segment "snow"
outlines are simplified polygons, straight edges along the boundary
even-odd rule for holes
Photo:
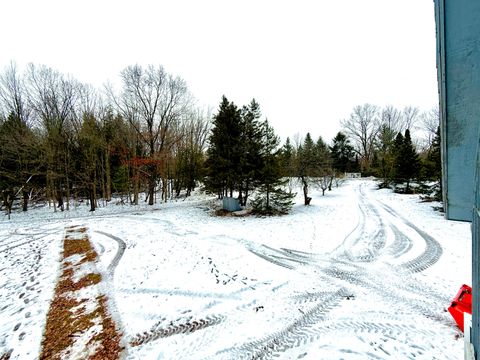
[[[154,205],[120,206],[111,203],[91,214],[86,205],[62,213],[46,208],[12,214],[12,220],[0,219],[0,355],[12,350],[11,359],[34,359],[38,357],[45,318],[58,274],[62,238],[66,226],[85,226],[100,258],[98,266],[104,276],[111,312],[123,334],[127,359],[231,359],[254,358],[309,359],[459,359],[463,357],[463,336],[445,309],[462,284],[471,284],[470,224],[448,221],[431,208],[439,203],[421,203],[417,195],[397,195],[386,189],[378,190],[373,180],[351,179],[321,197],[321,191],[312,191],[312,206],[303,207],[300,194],[290,215],[278,217],[215,217],[212,210],[217,200],[198,194],[186,200]]]

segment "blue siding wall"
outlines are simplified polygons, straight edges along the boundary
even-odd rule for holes
[[[446,216],[450,219],[471,221],[474,192],[474,181],[476,154],[476,150],[478,142],[480,118],[480,0],[436,0],[438,64],[439,84],[441,103],[442,135],[444,141],[443,151],[444,171],[444,198],[446,202]]]
[[[444,184],[443,185],[446,215],[448,219],[472,221],[472,255],[473,299],[472,340],[476,353],[476,358],[480,360],[480,197],[480,54],[480,0],[434,0],[437,31],[437,62],[441,113],[442,159]]]
[[[472,255],[473,299],[472,340],[477,353],[477,359],[479,359],[480,347],[480,138],[478,142],[477,154],[476,171],[475,200],[473,212],[472,237],[473,241]]]

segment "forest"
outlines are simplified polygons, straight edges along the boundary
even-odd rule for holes
[[[411,181],[435,182],[437,196],[441,195],[440,141],[438,109],[421,113],[418,108],[408,106],[401,110],[389,105],[383,108],[368,103],[353,107],[350,117],[341,121],[342,130],[331,140],[313,139],[310,133],[304,135],[296,134],[282,142],[269,122],[263,118],[259,103],[253,98],[249,104],[239,106],[223,97],[215,111],[199,106],[182,78],[169,73],[161,66],[128,66],[120,74],[121,84],[118,89],[110,84],[99,90],[44,65],[29,64],[22,73],[13,61],[0,75],[0,190],[2,194],[2,208],[9,215],[16,203],[25,212],[34,204],[47,204],[55,211],[68,211],[73,204],[86,203],[91,211],[114,200],[118,204],[136,204],[144,200],[150,205],[191,194],[194,189],[199,188],[220,197],[236,195],[241,205],[246,206],[248,199],[256,212],[264,214],[286,213],[291,208],[295,189],[302,188],[305,206],[310,204],[309,189],[312,185],[321,188],[324,194],[346,174],[353,172],[382,179],[382,186],[406,184],[404,191],[412,192]],[[322,122],[330,119],[318,119],[320,131]]]

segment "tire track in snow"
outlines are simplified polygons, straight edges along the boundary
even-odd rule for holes
[[[435,290],[418,283],[417,279],[409,280],[395,274],[393,266],[385,263],[387,272],[392,271],[393,284],[385,283],[385,273],[375,273],[369,266],[371,262],[376,262],[386,243],[386,226],[374,204],[365,195],[362,187],[359,198],[360,222],[334,253],[341,249],[344,255],[331,258],[321,270],[325,275],[325,282],[331,282],[346,289],[358,287],[378,295],[387,303],[405,310],[407,314],[414,316],[420,316],[448,327],[452,327],[452,321],[443,311],[443,307],[449,300]],[[410,272],[418,272],[435,263],[441,255],[441,247],[434,239],[393,212],[392,216],[399,218],[402,222],[416,231],[427,242],[427,248],[424,254],[402,266]],[[303,265],[311,264],[315,266],[316,260],[327,260],[320,258],[316,259],[312,254],[304,253],[289,249],[276,249],[265,247],[259,256],[280,266],[298,269],[291,263],[299,259]],[[390,223],[396,239],[388,249],[390,255],[399,257],[411,250],[414,241]],[[387,329],[372,325],[366,322],[356,324],[352,324],[352,332],[357,334],[382,332],[388,334]],[[274,338],[263,349],[280,347],[282,342]],[[407,326],[400,326],[395,330],[402,333],[415,332],[416,326],[411,329]],[[327,333],[332,330],[331,326],[324,328],[320,326],[317,330],[321,333]],[[265,353],[250,354],[250,358],[261,358],[266,357]],[[300,341],[298,333],[292,332],[289,336],[296,341]],[[296,299],[299,303],[309,301],[308,297]],[[311,295],[310,300],[316,302],[316,295]],[[423,333],[429,344],[428,337],[433,334]],[[373,220],[381,225],[376,227]],[[417,298],[420,293],[424,298]],[[274,255],[281,252],[283,256]],[[348,269],[342,268],[342,263]],[[422,329],[416,332],[422,334]]]
[[[132,337],[129,341],[130,346],[134,347],[141,346],[159,339],[181,334],[187,334],[216,325],[224,321],[225,317],[218,315],[210,315],[198,320],[190,319],[184,323],[176,324],[170,323],[167,327],[162,327],[160,322],[154,325],[151,329],[140,334],[139,333]]]
[[[296,268],[296,266],[292,265],[287,262],[283,261],[281,261],[282,259],[275,258],[270,255],[258,251],[251,248],[248,248],[249,251],[255,255],[267,261],[279,266],[292,270]],[[283,260],[288,260],[287,258],[283,258]]]
[[[117,252],[115,256],[107,268],[108,274],[111,278],[113,278],[114,272],[124,254],[126,248],[126,244],[123,240],[118,237],[108,233],[101,231],[94,231],[97,233],[103,235],[112,239],[117,242],[118,246]]]
[[[439,260],[443,253],[443,250],[440,244],[431,236],[403,217],[387,205],[381,203],[382,207],[392,216],[402,220],[405,224],[414,230],[422,237],[426,244],[424,252],[414,259],[400,265],[403,268],[409,272],[415,273],[424,271],[433,265]]]
[[[319,323],[323,322],[327,318],[327,314],[334,308],[338,306],[345,296],[346,290],[342,288],[333,293],[328,293],[314,306],[309,310],[305,312],[293,322],[279,331],[258,340],[254,341],[229,349],[224,350],[216,354],[226,353],[231,355],[236,359],[248,358],[249,359],[264,359],[272,357],[284,352],[289,349],[308,343],[316,339],[316,329]]]
[[[395,258],[397,258],[407,253],[411,250],[413,246],[413,242],[410,238],[400,231],[397,227],[392,224],[389,225],[393,232],[395,237],[394,241],[389,248],[388,253]]]
[[[349,288],[349,285],[357,286],[377,295],[393,306],[396,306],[398,311],[403,308],[414,314],[424,317],[433,321],[449,327],[453,324],[453,320],[444,312],[444,308],[449,302],[442,303],[435,294],[421,293],[413,291],[411,286],[412,280],[406,279],[393,273],[389,275],[389,283],[385,282],[385,275],[383,271],[376,274],[371,271],[366,270],[353,272],[347,271],[337,268],[328,268],[321,271],[328,277],[337,279],[339,286]],[[417,298],[420,293],[422,298]]]
[[[117,242],[118,245],[117,252],[109,265],[108,264],[107,271],[108,279],[107,283],[114,289],[114,274],[115,270],[124,254],[126,247],[125,241],[111,234],[101,231],[94,231],[94,232],[105,236]],[[108,298],[110,312],[115,315],[115,321],[120,329],[124,329],[123,322],[120,311],[119,312],[117,305],[115,295]],[[124,350],[124,353],[127,354],[127,350]]]
[[[367,263],[376,261],[384,248],[386,243],[386,226],[379,214],[377,210],[368,199],[363,188],[363,183],[359,187],[358,203],[359,217],[358,223],[349,235],[347,235],[341,245],[336,248],[331,254],[333,258],[340,258],[345,257],[352,262]]]

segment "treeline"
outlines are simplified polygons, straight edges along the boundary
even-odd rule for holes
[[[350,117],[342,121],[343,131],[351,142],[358,167],[364,176],[375,176],[383,179],[383,186],[402,183],[406,183],[406,191],[410,193],[410,180],[437,181],[437,199],[441,199],[441,170],[439,114],[437,109],[422,113],[416,107],[405,107],[402,111],[390,105],[382,109],[369,103],[354,107]],[[413,138],[414,132],[419,133],[414,142]]]
[[[118,202],[138,204],[142,193],[149,205],[170,199],[183,193],[187,196],[201,183],[207,191],[220,196],[236,196],[243,207],[254,192],[251,204],[258,213],[285,213],[291,207],[294,188],[301,184],[305,206],[311,202],[309,191],[313,185],[324,192],[338,182],[345,172],[357,172],[382,178],[385,186],[406,181],[408,189],[411,179],[438,180],[441,175],[438,112],[420,114],[417,108],[408,107],[401,111],[390,106],[382,109],[370,104],[355,107],[350,117],[342,122],[343,129],[329,144],[321,137],[314,140],[310,134],[288,138],[283,145],[267,120],[261,120],[260,106],[255,100],[240,108],[224,96],[215,115],[197,106],[183,79],[167,73],[162,66],[128,66],[121,73],[121,85],[118,90],[109,85],[101,92],[51,68],[30,64],[22,74],[12,62],[0,75],[0,188],[4,207],[10,213],[14,199],[20,199],[25,211],[31,201],[48,201],[54,209],[68,210],[72,199],[74,203],[88,199],[90,210],[94,211],[100,199],[109,202],[115,193]],[[427,139],[421,148],[411,140],[411,130],[423,127]]]
[[[196,106],[184,80],[167,73],[162,66],[154,67],[129,66],[121,72],[122,87],[117,91],[111,86],[102,92],[48,67],[30,64],[24,73],[19,72],[13,62],[0,76],[0,187],[4,206],[9,212],[15,198],[21,198],[25,212],[30,200],[48,200],[55,209],[69,209],[71,199],[89,199],[91,210],[95,210],[99,198],[110,202],[113,192],[123,201],[138,205],[140,193],[145,192],[148,203],[153,205],[158,195],[163,201],[184,190],[189,194],[202,176],[203,165],[210,123],[210,114]]]

